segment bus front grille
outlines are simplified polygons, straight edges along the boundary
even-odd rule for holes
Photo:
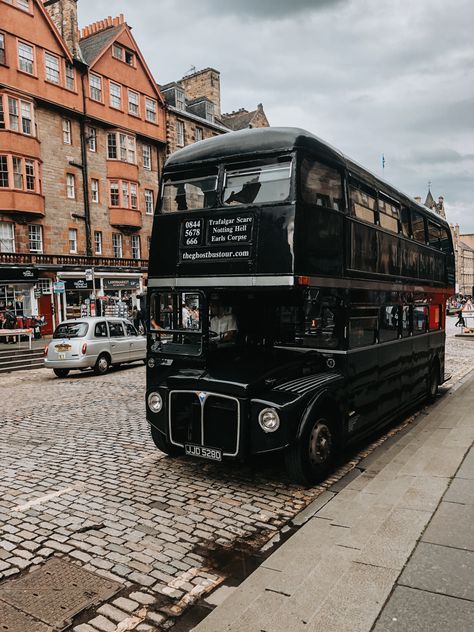
[[[183,446],[186,442],[221,449],[224,455],[231,456],[237,456],[239,449],[240,425],[240,405],[237,399],[216,394],[203,393],[192,391],[171,391],[169,402],[169,423],[170,439],[173,444]]]

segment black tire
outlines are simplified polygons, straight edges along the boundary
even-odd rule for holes
[[[110,367],[110,357],[106,354],[101,354],[97,359],[94,368],[94,373],[98,375],[105,375],[108,371]]]
[[[70,371],[69,369],[59,369],[55,368],[57,369],[53,369],[54,374],[59,378],[63,378],[67,377]]]
[[[183,456],[184,450],[181,448],[173,445],[166,439],[165,435],[151,425],[150,426],[150,430],[152,439],[158,449],[162,452],[171,457]]]
[[[322,415],[307,423],[299,440],[285,452],[285,458],[286,470],[291,479],[299,484],[310,485],[320,482],[328,475],[334,463],[336,452],[336,437],[333,423]]]
[[[427,399],[431,403],[435,401],[438,393],[439,384],[440,380],[439,371],[439,367],[437,362],[433,362],[430,368],[428,379]]]

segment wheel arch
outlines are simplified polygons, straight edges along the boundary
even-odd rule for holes
[[[307,424],[314,419],[314,415],[326,414],[335,424],[335,430],[338,441],[342,438],[343,422],[343,416],[338,404],[335,394],[331,391],[326,389],[318,393],[311,399],[307,405],[299,423],[295,439],[298,441],[301,437]]]

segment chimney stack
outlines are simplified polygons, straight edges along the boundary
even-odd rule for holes
[[[77,0],[51,0],[44,5],[59,32],[63,38],[73,57],[80,58],[79,49]]]

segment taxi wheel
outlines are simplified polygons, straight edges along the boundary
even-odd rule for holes
[[[103,354],[98,357],[98,358],[94,367],[94,372],[99,375],[103,375],[107,373],[110,367],[110,360],[108,356],[104,354]]]
[[[183,449],[168,442],[164,434],[155,428],[150,425],[150,430],[152,439],[158,449],[162,452],[171,457],[181,456],[185,453]]]
[[[69,373],[69,369],[53,369],[54,374],[59,378],[66,378]]]
[[[329,473],[334,463],[336,450],[336,438],[333,424],[325,417],[319,417],[313,422],[307,424],[299,440],[285,453],[285,461],[287,472],[292,480],[303,485],[311,485],[322,481]]]

